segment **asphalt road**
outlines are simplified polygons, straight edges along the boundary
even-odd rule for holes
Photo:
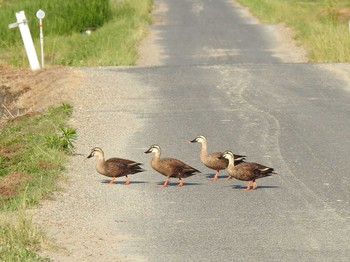
[[[79,221],[75,227],[81,226],[85,214],[87,228],[93,219],[101,221],[99,226],[84,230],[100,232],[106,248],[100,255],[109,254],[108,261],[229,261],[350,261],[350,196],[349,189],[350,115],[348,83],[316,64],[300,63],[286,63],[274,53],[274,42],[265,26],[252,23],[250,19],[242,15],[240,8],[225,0],[163,0],[155,2],[166,7],[163,23],[154,24],[153,29],[159,33],[158,43],[164,51],[162,65],[154,67],[82,69],[97,82],[108,77],[109,85],[100,85],[83,95],[91,97],[77,110],[76,121],[82,121],[80,151],[88,151],[93,145],[105,148],[107,157],[115,156],[126,157],[143,162],[148,171],[131,177],[132,183],[128,186],[122,186],[123,179],[106,188],[102,178],[94,172],[92,162],[74,171],[78,182],[84,176],[87,191],[64,199],[84,199],[78,206],[89,206],[90,213],[71,211],[72,220]],[[275,168],[279,175],[258,180],[258,190],[245,192],[241,189],[247,184],[240,181],[210,181],[206,179],[214,172],[204,167],[199,158],[200,145],[187,143],[201,133],[207,137],[209,151],[221,151],[229,149],[239,154],[246,154],[249,161],[255,161]],[[152,144],[159,144],[163,150],[163,156],[175,157],[201,170],[202,174],[185,179],[183,188],[176,187],[178,181],[174,178],[167,189],[160,188],[165,178],[150,168],[150,156],[142,153]],[[107,226],[112,233],[123,236],[121,240],[111,244],[109,234],[101,233]],[[90,243],[84,252],[91,252],[92,261],[97,261]],[[65,239],[74,239],[72,231],[66,230]],[[125,90],[121,99],[115,100],[121,90]],[[65,243],[80,246],[79,240]],[[56,222],[64,224],[64,218],[58,217]]]

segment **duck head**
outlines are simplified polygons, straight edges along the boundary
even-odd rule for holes
[[[154,153],[160,153],[161,149],[159,145],[152,145],[148,150],[144,152],[145,154]]]
[[[98,147],[96,147],[92,149],[90,155],[86,157],[89,158],[93,157],[95,156],[99,158],[104,157],[104,153],[102,149]]]
[[[228,150],[224,152],[219,158],[220,159],[226,159],[231,160],[229,159],[234,159],[234,154],[232,153],[233,152]]]
[[[203,135],[199,135],[194,139],[189,142],[192,143],[198,143],[196,142],[201,143],[205,143],[207,141],[205,137]]]

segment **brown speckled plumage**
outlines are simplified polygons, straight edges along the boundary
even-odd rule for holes
[[[228,160],[224,158],[219,158],[222,156],[222,152],[216,152],[208,153],[207,150],[207,141],[205,137],[201,135],[199,135],[194,139],[189,142],[193,143],[197,143],[195,142],[201,143],[201,147],[200,158],[203,164],[207,167],[211,169],[216,170],[216,175],[211,179],[216,180],[218,179],[219,171],[227,168],[229,162]],[[239,164],[245,160],[246,156],[234,154],[235,164]]]
[[[167,177],[167,178],[163,186],[164,187],[166,187],[170,178],[172,177],[180,179],[179,180],[179,186],[183,186],[182,178],[186,178],[200,172],[200,171],[186,164],[179,160],[172,158],[160,158],[161,152],[161,148],[157,145],[152,145],[145,153],[147,154],[152,152],[156,154],[152,157],[151,164],[152,168],[161,174]]]
[[[130,183],[128,176],[129,175],[145,171],[145,170],[140,167],[142,164],[131,160],[119,158],[111,158],[105,161],[104,156],[104,151],[100,148],[96,147],[92,149],[90,155],[86,158],[97,157],[96,168],[97,172],[103,175],[108,177],[112,177],[110,184],[114,183],[115,178],[125,176],[126,178],[126,184]]]
[[[253,183],[253,189],[256,189],[257,187],[255,180],[261,178],[273,175],[273,174],[277,174],[274,170],[273,168],[265,166],[264,165],[252,162],[248,162],[240,163],[239,165],[235,165],[233,159],[233,153],[230,151],[226,151],[222,154],[222,158],[224,158],[228,159],[229,163],[229,164],[227,168],[227,172],[229,175],[229,179],[234,178],[244,181],[248,181],[248,185],[246,189],[247,190],[251,189],[250,188],[250,184]]]

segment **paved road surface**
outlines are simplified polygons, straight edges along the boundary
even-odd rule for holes
[[[303,63],[286,63],[276,52],[276,43],[268,27],[254,23],[243,14],[240,7],[225,0],[160,0],[155,2],[165,9],[161,21],[152,26],[158,36],[157,44],[163,48],[163,59],[160,66],[128,68],[83,68],[88,76],[76,106],[75,125],[80,129],[79,152],[87,155],[92,147],[99,146],[105,150],[107,157],[120,156],[144,162],[147,172],[131,177],[133,184],[122,186],[123,179],[119,179],[113,186],[106,186],[104,178],[95,173],[93,163],[76,158],[70,172],[72,186],[64,193],[55,197],[57,201],[46,203],[40,214],[41,222],[47,224],[48,232],[67,248],[66,252],[49,254],[58,261],[308,261],[350,261],[349,159],[350,101],[349,84],[320,65]],[[280,175],[258,180],[258,190],[246,192],[240,189],[247,184],[236,180],[226,181],[207,181],[213,172],[202,165],[199,159],[200,145],[187,143],[200,133],[207,136],[209,151],[228,150],[248,155],[250,160],[273,166]],[[201,170],[202,174],[186,179],[184,187],[176,187],[177,180],[173,180],[168,188],[162,190],[163,177],[150,168],[150,155],[142,154],[154,142],[162,147],[164,156],[176,157]]]

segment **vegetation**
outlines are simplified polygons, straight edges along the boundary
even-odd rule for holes
[[[350,19],[350,0],[321,0],[317,1],[309,0],[290,0],[286,1],[276,0],[237,0],[242,4],[249,7],[252,13],[266,23],[283,23],[295,30],[295,37],[301,45],[305,46],[308,52],[308,57],[311,62],[350,62],[350,37],[348,23]]]
[[[44,10],[46,15],[43,20],[44,28],[45,63],[49,65],[92,66],[133,65],[137,58],[137,47],[139,42],[146,34],[145,25],[151,22],[150,13],[153,0],[52,0],[48,1],[34,0],[7,0],[1,5],[0,20],[5,22],[0,24],[0,59],[14,66],[27,66],[28,62],[18,30],[7,28],[7,24],[15,22],[15,12],[24,10],[29,21],[29,24],[38,55],[40,50],[38,20],[35,12],[40,9]]]
[[[57,188],[57,181],[65,165],[67,158],[67,154],[74,154],[74,141],[77,136],[75,129],[67,127],[66,124],[72,112],[72,107],[67,104],[63,104],[57,107],[50,107],[47,113],[34,116],[24,116],[14,119],[1,129],[0,138],[0,209],[1,213],[0,232],[0,261],[44,261],[35,253],[44,242],[43,234],[39,228],[33,225],[30,218],[26,217],[24,211],[26,207],[34,205]]]

